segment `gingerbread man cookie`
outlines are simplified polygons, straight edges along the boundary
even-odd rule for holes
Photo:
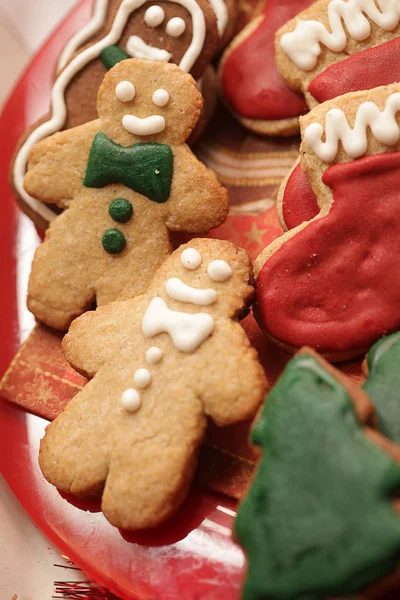
[[[359,91],[393,83],[400,80],[400,68],[398,58],[400,47],[400,8],[397,0],[318,0],[279,29],[276,36],[276,58],[278,69],[290,89],[303,93],[309,107],[352,91]]]
[[[313,0],[267,0],[261,14],[251,21],[234,39],[224,54],[219,68],[221,93],[228,107],[240,123],[254,132],[266,135],[292,135],[299,130],[298,117],[308,111],[302,96],[288,87],[277,69],[275,61],[274,42],[275,33],[279,27],[299,12],[310,5]]]
[[[66,357],[75,369],[93,378],[47,429],[40,450],[40,464],[45,478],[63,491],[83,497],[102,494],[102,510],[109,521],[117,527],[133,530],[156,526],[174,513],[185,498],[195,469],[197,452],[205,434],[208,417],[221,427],[252,417],[264,397],[266,386],[265,376],[254,349],[237,319],[246,308],[253,294],[251,261],[246,252],[228,241],[196,239],[176,250],[157,272],[146,294],[127,301],[115,302],[83,315],[73,323],[63,342]]]
[[[51,207],[35,200],[24,187],[23,182],[29,153],[34,144],[58,131],[80,125],[97,118],[96,99],[98,90],[107,71],[119,61],[133,57],[177,63],[185,72],[189,72],[196,78],[202,78],[198,85],[204,92],[205,101],[200,120],[190,142],[194,141],[211,117],[215,107],[216,97],[216,80],[214,70],[210,63],[225,33],[229,34],[236,10],[235,1],[213,0],[212,5],[205,0],[164,0],[158,3],[139,0],[96,0],[92,20],[67,43],[58,61],[57,76],[52,90],[51,105],[51,115],[35,125],[25,138],[17,153],[12,171],[12,182],[21,207],[40,227],[45,228],[57,214]]]
[[[375,415],[368,395],[309,349],[305,349],[289,363],[270,394],[252,434],[254,443],[262,447],[263,454],[251,487],[239,510],[235,525],[236,536],[245,549],[249,564],[242,600],[323,600],[327,598],[353,597],[377,600],[390,590],[399,589],[399,573],[395,574],[400,552],[400,502],[394,498],[400,488],[400,449],[367,425]]]
[[[300,120],[302,133],[301,165],[316,196],[319,208],[317,216],[289,231],[262,251],[256,262],[258,318],[266,332],[289,350],[308,344],[334,360],[340,360],[363,353],[381,336],[400,329],[400,280],[396,257],[400,251],[397,181],[400,167],[400,128],[398,122],[400,107],[400,86],[397,84],[368,91],[348,94],[318,106]],[[296,203],[297,189],[291,186],[292,206]]]
[[[74,318],[89,308],[95,299],[99,305],[118,299],[130,298],[146,290],[155,271],[171,252],[170,231],[201,232],[217,226],[225,220],[228,209],[227,193],[213,173],[200,163],[184,143],[194,126],[201,110],[202,100],[194,80],[175,65],[138,59],[130,59],[119,63],[108,72],[100,89],[98,99],[99,118],[82,126],[55,134],[39,143],[32,149],[24,185],[29,194],[44,202],[53,203],[67,210],[53,221],[34,257],[28,292],[28,306],[38,319],[57,329],[66,330]]]

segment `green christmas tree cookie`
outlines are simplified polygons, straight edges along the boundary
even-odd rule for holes
[[[400,443],[400,331],[381,339],[370,349],[367,359],[367,363],[369,374],[363,388],[368,394],[374,406],[376,414],[378,418],[377,429],[384,435],[398,444]]]
[[[243,596],[244,600],[322,600],[328,597],[351,594],[382,578],[396,567],[400,551],[400,520],[392,505],[392,495],[400,485],[400,466],[366,437],[355,413],[351,399],[343,386],[313,355],[298,354],[289,364],[269,396],[260,419],[253,431],[253,442],[263,448],[263,454],[252,486],[240,509],[235,525],[237,538],[247,553],[249,565]]]

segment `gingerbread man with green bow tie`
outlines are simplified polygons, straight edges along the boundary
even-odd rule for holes
[[[197,160],[185,143],[199,117],[202,106],[202,98],[192,77],[184,73],[175,65],[130,58],[121,62],[108,72],[98,93],[98,119],[75,128],[57,133],[35,145],[31,152],[24,185],[28,193],[41,201],[57,205],[65,211],[53,221],[34,257],[28,292],[28,306],[38,319],[59,330],[66,330],[73,319],[97,303],[101,305],[119,299],[128,299],[145,291],[155,271],[172,251],[170,232],[205,232],[223,223],[227,215],[228,203],[226,190],[221,186],[214,173]]]

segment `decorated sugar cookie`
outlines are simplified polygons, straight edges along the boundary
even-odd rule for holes
[[[257,279],[257,308],[259,321],[269,335],[289,350],[308,344],[336,361],[364,353],[379,337],[400,329],[400,284],[397,257],[400,252],[397,182],[400,166],[398,114],[400,110],[400,86],[397,84],[368,91],[348,94],[318,106],[301,119],[302,140],[301,151],[301,169],[306,175],[316,197],[319,210],[317,216],[298,225],[263,250],[256,261]],[[286,200],[291,194],[291,205],[295,207],[298,197],[296,184],[286,191]]]
[[[228,208],[227,194],[213,173],[197,160],[185,143],[200,114],[202,99],[193,79],[173,64],[136,59],[130,59],[117,64],[106,76],[99,92],[98,102],[99,118],[82,126],[55,134],[39,143],[32,149],[24,185],[29,194],[45,203],[55,203],[67,210],[53,221],[41,246],[36,251],[29,283],[28,306],[38,319],[57,329],[66,330],[74,318],[92,306],[94,300],[99,305],[118,299],[127,299],[145,291],[155,271],[171,252],[170,231],[201,232],[217,226],[225,220]]]
[[[212,116],[216,99],[216,83],[213,68],[209,65],[224,35],[229,32],[236,13],[235,0],[214,0],[211,4],[206,0],[164,0],[158,3],[140,0],[95,0],[92,20],[67,43],[60,56],[51,99],[51,114],[34,127],[21,143],[12,170],[12,181],[22,209],[43,229],[57,214],[52,208],[34,199],[24,187],[23,182],[29,153],[34,144],[58,131],[86,123],[97,117],[96,102],[98,90],[107,71],[119,61],[132,57],[177,63],[184,72],[190,72],[196,79],[205,76],[199,83],[199,87],[204,90],[206,101],[195,134],[198,135]]]
[[[248,570],[242,598],[246,600],[323,600],[327,598],[350,597],[360,592],[365,599],[382,598],[380,591],[388,591],[400,582],[391,575],[398,563],[400,550],[400,507],[395,497],[400,487],[400,453],[398,447],[365,425],[374,413],[367,395],[310,350],[306,350],[291,361],[269,396],[252,435],[254,443],[262,448],[263,454],[251,488],[241,506],[235,524],[235,532],[248,557]]]
[[[78,371],[86,373],[92,379],[47,429],[40,450],[40,464],[45,478],[63,491],[79,496],[102,495],[102,510],[109,521],[117,527],[133,530],[156,526],[174,513],[185,498],[196,466],[197,452],[206,432],[207,416],[222,427],[252,417],[263,399],[266,389],[265,375],[254,350],[237,319],[247,306],[253,294],[251,261],[246,252],[227,241],[196,239],[175,251],[159,269],[145,294],[131,300],[115,302],[83,315],[73,323],[63,343],[66,358]]]
[[[308,111],[302,96],[287,87],[275,64],[274,39],[276,30],[299,12],[310,5],[312,0],[267,0],[261,14],[248,24],[236,37],[226,51],[220,64],[220,83],[223,99],[240,123],[257,133],[268,135],[291,135],[299,131],[298,117]]]
[[[397,0],[318,0],[279,29],[276,36],[276,58],[279,71],[289,87],[293,90],[303,94],[310,109],[317,104],[350,92],[368,89],[390,84],[400,80],[400,70],[398,58],[400,47],[400,7]]]

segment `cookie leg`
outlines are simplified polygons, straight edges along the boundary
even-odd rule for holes
[[[39,320],[58,330],[67,330],[73,319],[89,309],[95,297],[95,293],[91,285],[91,267],[88,263],[88,259],[84,244],[77,243],[74,228],[70,218],[71,208],[56,219],[47,232],[45,241],[37,250],[33,261],[28,290],[28,308]]]
[[[113,455],[102,501],[102,509],[107,519],[114,525],[122,529],[135,530],[155,527],[176,512],[186,497],[194,473],[198,448],[204,436],[206,424],[204,415],[199,410],[190,416],[188,411],[178,429],[177,422],[171,424],[166,420],[163,433],[137,441],[129,447],[121,443],[120,448]]]

